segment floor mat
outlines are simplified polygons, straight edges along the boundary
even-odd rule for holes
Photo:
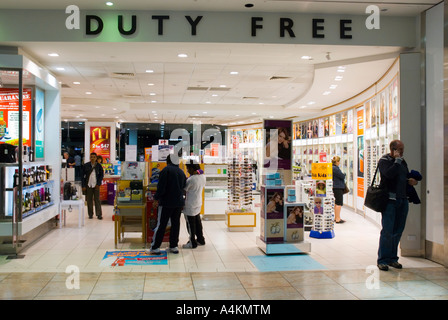
[[[143,250],[135,251],[128,250],[126,251],[107,251],[100,265],[103,266],[113,266],[148,265],[168,265],[167,255],[167,251],[161,251],[161,254],[159,255],[150,254]]]
[[[277,255],[255,256],[249,256],[252,263],[256,266],[259,271],[267,272],[272,271],[286,271],[309,270],[322,270],[327,268],[317,262],[308,255],[304,254],[298,254],[294,255]]]

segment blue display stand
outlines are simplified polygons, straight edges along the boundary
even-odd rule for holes
[[[320,231],[311,230],[309,236],[314,238],[325,239],[333,238],[335,237],[334,230],[328,231],[318,232]]]

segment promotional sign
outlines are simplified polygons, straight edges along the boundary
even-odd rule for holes
[[[100,266],[118,266],[141,265],[166,265],[168,264],[166,251],[162,251],[162,254],[158,255],[153,255],[148,253],[144,250],[134,251],[129,250],[127,251],[107,251],[100,264]]]
[[[332,163],[312,163],[312,168],[311,172],[313,181],[314,180],[325,180],[332,179]]]
[[[90,153],[95,152],[98,156],[101,155],[105,163],[110,161],[110,136],[111,128],[102,126],[100,127],[90,127]]]
[[[364,198],[364,108],[357,109],[357,141],[358,157],[357,188],[357,196],[360,198]]]
[[[44,92],[36,87],[35,108],[35,133],[34,131],[35,137],[35,159],[44,159],[44,127],[45,129],[44,122]]]
[[[15,146],[19,145],[19,89],[4,88],[0,88],[0,143],[7,143]],[[31,127],[32,121],[31,122],[32,112],[32,94],[31,89],[23,89],[23,95],[22,122],[23,128],[22,130],[23,146],[32,147],[31,135],[32,131]]]
[[[266,133],[265,146],[265,155],[264,168],[292,170],[292,120],[264,120],[264,128]],[[277,161],[277,168],[271,168],[274,166]]]

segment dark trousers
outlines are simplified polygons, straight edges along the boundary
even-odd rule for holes
[[[95,208],[96,216],[98,217],[102,217],[102,211],[100,197],[100,188],[98,187],[94,188],[86,187],[86,199],[88,211],[88,215],[89,217],[93,217],[93,204],[95,204]]]
[[[180,219],[182,207],[170,207],[158,206],[158,218],[157,225],[151,246],[152,249],[157,249],[161,246],[165,233],[167,225],[169,220],[171,221],[170,236],[169,235],[170,248],[174,248],[178,246],[180,227]]]
[[[190,236],[190,241],[192,245],[193,248],[196,248],[198,243],[198,242],[204,245],[205,241],[203,234],[203,229],[200,214],[195,215],[197,216],[191,216],[185,215],[186,222],[188,231]]]
[[[398,254],[397,256],[398,247],[406,222],[408,212],[409,204],[407,199],[396,198],[398,200],[389,200],[386,209],[382,214],[382,229],[380,235],[377,264],[389,264],[398,261]]]

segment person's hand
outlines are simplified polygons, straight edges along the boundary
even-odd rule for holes
[[[412,186],[414,186],[418,184],[418,181],[412,178],[409,178],[408,180],[408,184]]]
[[[396,158],[400,158],[401,156],[400,152],[398,150],[394,150],[393,153],[393,157]]]
[[[86,187],[83,187],[82,190],[82,192],[86,192]]]

